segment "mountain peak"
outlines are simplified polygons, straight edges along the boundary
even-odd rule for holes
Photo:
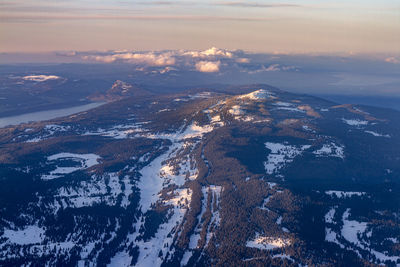
[[[263,89],[259,89],[259,90],[254,91],[250,93],[238,96],[240,97],[238,98],[247,98],[253,100],[260,100],[270,98],[274,98],[274,94],[271,92],[267,90]]]

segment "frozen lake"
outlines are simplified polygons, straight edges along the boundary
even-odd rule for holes
[[[48,120],[70,115],[88,110],[99,106],[105,103],[91,103],[89,104],[60,109],[47,110],[43,111],[29,113],[13,116],[0,118],[0,128],[10,125],[17,125],[23,123],[42,121]]]

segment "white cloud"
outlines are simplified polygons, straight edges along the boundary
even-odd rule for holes
[[[221,62],[219,61],[214,61],[216,62],[210,61],[198,61],[195,66],[197,71],[204,72],[218,72]]]
[[[188,55],[194,58],[199,58],[218,57],[232,58],[233,57],[233,53],[226,50],[215,48],[217,47],[212,47],[212,48],[202,51],[188,51],[183,53],[183,55]]]
[[[97,61],[107,63],[120,62],[136,64],[144,64],[152,66],[160,66],[175,65],[175,58],[171,56],[171,53],[167,53],[157,54],[149,52],[151,53],[121,53],[109,55],[94,55],[84,56],[83,59],[88,60]]]
[[[388,57],[390,58],[386,58],[385,61],[385,62],[390,63],[396,64],[400,64],[400,59],[393,57]]]

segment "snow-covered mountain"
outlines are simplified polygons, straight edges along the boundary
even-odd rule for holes
[[[399,185],[400,169],[400,124],[398,112],[364,106],[340,105],[315,97],[293,94],[263,85],[253,85],[223,90],[190,90],[184,93],[157,95],[145,94],[129,97],[134,87],[118,80],[106,94],[113,97],[113,101],[98,108],[55,120],[0,128],[0,265],[7,265],[150,266],[273,266],[291,265],[364,266],[376,264],[396,265],[400,263],[400,189]]]

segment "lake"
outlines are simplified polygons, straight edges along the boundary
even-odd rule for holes
[[[57,118],[71,115],[77,113],[89,110],[104,104],[105,103],[92,103],[88,104],[60,109],[47,110],[43,111],[29,113],[13,116],[0,118],[0,128],[11,125],[17,125],[23,123],[34,122],[39,121],[43,121]]]

